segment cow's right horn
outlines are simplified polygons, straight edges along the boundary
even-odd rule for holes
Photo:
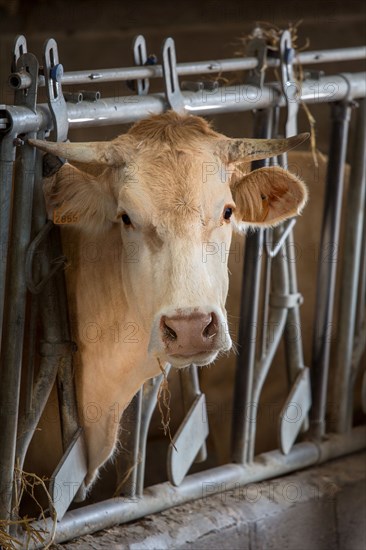
[[[125,164],[121,153],[120,140],[118,148],[111,142],[78,142],[74,143],[68,142],[55,142],[33,139],[29,139],[28,143],[46,152],[65,159],[82,163],[110,165]]]

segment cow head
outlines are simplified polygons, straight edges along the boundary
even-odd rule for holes
[[[149,335],[148,349],[151,355],[180,368],[192,363],[203,365],[212,362],[219,352],[230,350],[231,342],[227,326],[225,304],[228,288],[227,260],[233,227],[239,230],[249,226],[262,227],[272,226],[298,213],[305,203],[307,194],[304,184],[293,175],[278,167],[267,167],[249,173],[249,162],[273,156],[290,149],[306,139],[306,135],[280,140],[230,139],[213,131],[206,121],[196,116],[181,116],[171,112],[138,122],[127,133],[110,142],[82,143],[54,143],[32,140],[30,144],[77,164],[62,172],[48,199],[84,232],[107,232],[118,225],[122,243],[122,278],[128,307],[133,310]],[[128,262],[128,250],[137,250],[136,261]]]

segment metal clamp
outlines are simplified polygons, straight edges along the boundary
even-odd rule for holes
[[[59,62],[57,44],[54,39],[50,39],[45,43],[44,58],[44,62],[45,80],[48,97],[48,102],[53,122],[54,136],[54,141],[64,141],[67,139],[68,129],[68,116],[66,103],[62,93],[61,81],[63,74],[63,67]]]
[[[162,53],[162,60],[163,74],[165,86],[166,98],[170,108],[180,114],[185,114],[185,108],[184,99],[180,89],[179,81],[177,72],[177,68],[175,48],[175,44],[173,38],[167,38],[163,44]]]
[[[38,234],[29,245],[26,255],[25,266],[25,276],[27,287],[32,294],[39,294],[44,288],[46,284],[52,276],[66,265],[67,260],[66,256],[61,256],[53,260],[52,261],[53,267],[43,279],[37,283],[34,282],[32,270],[33,266],[34,257],[38,249],[49,233],[54,226],[53,222],[49,220]]]

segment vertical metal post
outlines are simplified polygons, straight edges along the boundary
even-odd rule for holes
[[[10,132],[1,138],[0,157],[0,203],[1,207],[0,228],[0,321],[0,346],[4,308],[5,290],[5,284],[7,264],[7,254],[11,219],[12,199],[13,165],[14,163],[16,150],[14,146],[14,141],[17,135],[16,130],[11,128]],[[14,105],[25,105],[35,110],[37,91],[38,65],[37,60],[32,56],[27,54],[27,45],[25,37],[21,35],[16,38],[14,45],[12,71],[23,70],[33,75],[33,81],[29,89],[16,91],[14,97]]]
[[[2,335],[0,382],[0,463],[1,467],[0,478],[0,519],[10,519],[15,458],[20,387],[24,330],[26,299],[27,293],[24,270],[26,252],[30,239],[33,195],[35,151],[31,146],[25,145],[21,148],[15,176],[13,202],[12,224],[8,257],[8,264],[5,293],[4,321]]]
[[[253,376],[251,399],[251,407],[247,414],[249,414],[248,431],[248,448],[246,458],[247,462],[252,462],[255,454],[255,441],[259,402],[261,391],[284,330],[288,311],[287,307],[273,307],[271,303],[274,296],[288,296],[289,288],[287,265],[284,249],[284,244],[273,257],[273,263],[271,271],[271,287],[263,289],[265,293],[269,292],[268,301],[268,308],[267,327],[263,327],[265,334],[265,341],[264,352],[259,361],[255,361]],[[273,229],[273,235],[276,240],[280,241],[284,231],[283,225]],[[269,257],[268,244],[266,242],[266,252]]]
[[[353,381],[351,376],[352,362],[352,357],[355,329],[358,286],[361,260],[362,232],[364,227],[365,215],[364,211],[366,182],[365,177],[366,155],[366,102],[363,98],[359,103],[354,150],[348,195],[345,238],[344,245],[344,257],[341,278],[339,315],[338,322],[335,373],[333,412],[332,418],[336,423],[336,431],[341,433],[350,429],[352,420],[352,407]]]
[[[7,256],[10,225],[10,220],[12,201],[12,194],[13,168],[16,150],[13,144],[15,134],[11,133],[2,138],[0,144],[0,203],[1,207],[0,226],[0,315],[0,339],[1,335],[4,307],[6,270],[7,264]]]
[[[345,160],[347,144],[348,130],[351,112],[351,105],[347,102],[332,104],[332,125],[325,197],[320,248],[318,262],[317,295],[314,322],[312,357],[312,384],[313,406],[311,412],[311,427],[312,435],[317,439],[321,439],[325,433],[325,419],[331,335],[338,252],[341,207],[343,190]]]
[[[245,249],[240,316],[240,322],[238,340],[238,354],[234,392],[232,434],[232,458],[234,462],[243,463],[250,461],[250,429],[252,401],[252,390],[255,359],[258,317],[261,259],[263,247],[263,230],[259,230],[254,233],[247,235]],[[257,111],[255,121],[254,136],[258,138],[269,138],[271,134],[272,109],[264,111]],[[252,168],[257,168],[264,165],[264,161],[257,161]]]
[[[21,468],[31,439],[48,398],[57,374],[60,382],[59,395],[61,414],[61,422],[63,445],[65,451],[78,429],[76,402],[74,391],[72,369],[72,355],[73,347],[71,343],[68,324],[66,292],[63,286],[64,274],[60,272],[52,276],[42,288],[39,298],[39,311],[42,323],[43,334],[42,343],[40,347],[41,360],[38,374],[34,384],[30,376],[31,408],[19,420],[16,456]],[[37,234],[45,228],[46,218],[46,213],[42,188],[42,155],[37,151],[37,160],[35,170],[35,179],[33,209],[33,233]],[[37,258],[40,262],[33,269],[31,264],[30,269],[45,277],[50,272],[51,260],[51,250],[56,257],[61,257],[60,243],[52,247],[52,239],[59,228],[53,227],[37,251]],[[32,295],[33,300],[39,296]],[[31,340],[34,335],[30,334]]]

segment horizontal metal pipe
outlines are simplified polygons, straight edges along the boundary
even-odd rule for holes
[[[161,65],[105,69],[97,70],[73,71],[64,73],[61,81],[63,85],[83,84],[97,82],[107,82],[133,80],[149,78],[158,78],[163,76],[163,71]],[[208,74],[226,72],[230,72],[253,69],[258,66],[258,59],[254,57],[248,57],[246,58],[234,58],[185,63],[181,63],[177,64],[177,74],[182,76],[187,75]],[[366,58],[366,46],[352,48],[317,51],[303,52],[298,54],[294,60],[294,64],[304,64],[308,65],[313,64],[354,60],[362,59]],[[267,59],[267,65],[273,67],[279,66],[279,59]]]
[[[302,52],[298,54],[294,61],[294,64],[301,64],[305,65],[310,64],[315,64],[331,62],[338,62],[356,60],[364,59],[366,56],[366,46],[362,46],[358,47],[342,49],[337,49],[314,51]]]
[[[32,80],[30,74],[25,71],[21,71],[19,72],[10,74],[8,81],[10,87],[16,90],[19,90],[28,88],[31,86]]]
[[[3,121],[4,129],[5,132],[11,131],[16,135],[33,131],[37,132],[43,129],[48,129],[52,128],[52,118],[47,104],[38,104],[35,112],[24,106],[18,106],[12,105],[10,106],[0,105],[0,117]]]
[[[253,463],[244,466],[237,464],[228,464],[188,476],[178,488],[166,482],[151,487],[146,490],[143,497],[130,499],[120,498],[111,499],[68,512],[57,525],[56,536],[54,542],[59,543],[118,524],[138,519],[147,515],[160,512],[195,499],[204,498],[217,493],[238,488],[249,483],[253,483],[288,474],[297,470],[364,449],[365,448],[366,432],[366,426],[354,428],[349,434],[331,435],[326,442],[319,444],[311,442],[305,442],[296,444],[287,456],[276,450],[259,455]],[[44,521],[38,521],[31,524],[33,528],[50,534],[53,524],[51,518]],[[31,543],[27,548],[34,549],[43,545]]]
[[[70,128],[101,126],[135,122],[148,114],[161,114],[169,108],[164,94],[152,94],[145,96],[124,96],[117,98],[108,98],[91,103],[83,102],[77,104],[67,103],[67,109]],[[276,86],[266,86],[261,89],[250,85],[234,85],[219,88],[211,91],[203,90],[196,92],[182,92],[186,111],[195,114],[200,115],[264,109],[272,105],[285,106],[286,102],[284,97]],[[309,79],[298,85],[297,101],[301,100],[306,103],[322,103],[338,101],[345,99],[366,97],[366,72],[348,74],[336,75],[323,77],[317,80]],[[38,104],[36,114],[24,107],[6,106],[0,110],[0,118],[8,118],[8,127],[18,134],[52,128],[51,116],[47,104]]]

